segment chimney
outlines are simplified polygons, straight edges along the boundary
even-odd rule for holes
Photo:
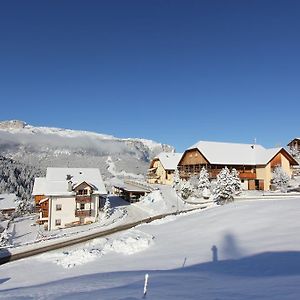
[[[68,192],[72,192],[72,181],[70,181],[72,180],[68,181]]]

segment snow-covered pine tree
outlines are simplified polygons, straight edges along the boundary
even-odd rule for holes
[[[231,176],[232,178],[235,191],[235,194],[237,194],[242,190],[240,176],[239,178],[239,173],[234,167],[231,171]]]
[[[181,185],[181,181],[178,169],[176,169],[174,173],[173,180],[173,182],[172,186],[177,193],[181,188],[180,185]]]
[[[5,157],[0,155],[0,193],[13,193],[17,195],[20,200],[26,202],[23,206],[24,207],[30,208],[30,205],[32,189],[35,177],[44,175],[44,172],[35,167],[27,165]]]
[[[182,181],[181,190],[181,196],[183,199],[187,199],[192,195],[193,191],[193,189],[191,185],[189,180],[185,180],[187,181]]]
[[[21,216],[32,212],[33,210],[33,203],[25,198],[22,199],[24,200],[19,200],[17,206],[15,215],[17,216]]]
[[[206,188],[208,188],[209,190],[210,185],[209,174],[205,167],[202,167],[202,168],[199,175],[198,188],[201,192]]]
[[[283,170],[281,166],[276,166],[273,171],[272,174],[272,176],[271,183],[275,185],[276,187],[277,188],[281,190],[281,192],[287,192],[287,188],[290,180],[290,178],[287,173]]]
[[[5,247],[9,245],[10,243],[10,235],[7,231],[7,229],[3,229],[5,230],[0,234],[0,247]]]
[[[112,212],[111,205],[109,199],[107,198],[106,200],[103,208],[104,218],[108,219],[111,216]]]
[[[235,192],[233,181],[233,179],[228,168],[224,167],[217,176],[216,184],[214,189],[213,191],[214,201],[218,204],[223,204],[227,202],[233,201],[233,196]]]
[[[289,150],[289,152],[290,152],[292,156],[296,158],[300,156],[300,152],[297,147],[293,146],[291,146]]]
[[[192,196],[194,196],[198,198],[201,197],[201,191],[199,191],[198,187],[199,177],[199,173],[198,175],[194,175],[189,178],[189,180],[192,192]]]

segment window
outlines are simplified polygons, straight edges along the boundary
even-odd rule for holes
[[[56,204],[56,211],[61,211],[62,209],[62,205],[60,204]]]
[[[61,224],[61,219],[56,219],[55,221],[55,225],[58,226],[62,225]]]
[[[85,204],[83,203],[80,204],[80,209],[83,210],[85,209]]]
[[[78,190],[78,195],[87,195],[88,194],[88,190],[86,189],[80,189],[82,190]]]

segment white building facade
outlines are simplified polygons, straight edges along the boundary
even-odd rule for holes
[[[93,168],[47,168],[47,173],[45,178],[37,178],[35,182],[32,195],[41,198],[38,203],[39,218],[37,223],[44,224],[50,230],[92,223],[97,220],[101,206],[101,199],[105,198],[107,194],[99,169]],[[41,193],[41,186],[43,190]]]

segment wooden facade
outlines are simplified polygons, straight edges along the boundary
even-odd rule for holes
[[[193,176],[199,175],[202,168],[204,166],[207,170],[211,179],[215,179],[222,169],[227,166],[230,170],[234,168],[239,172],[239,176],[241,180],[245,185],[249,190],[268,190],[269,188],[270,182],[272,175],[271,173],[276,166],[280,166],[284,167],[289,174],[290,165],[297,164],[297,163],[291,156],[287,151],[282,148],[272,159],[263,166],[253,165],[231,165],[229,164],[225,165],[211,164],[201,153],[198,148],[186,150],[183,156],[178,165],[179,174],[182,179],[188,179]],[[258,176],[257,169],[258,167],[262,170]],[[265,168],[269,165],[269,169]]]
[[[39,212],[40,208],[40,201],[44,199],[45,197],[45,195],[36,195],[34,196],[35,208],[35,212]]]
[[[199,174],[202,168],[205,167],[207,170],[211,179],[215,179],[220,172],[225,166],[225,165],[210,164],[206,158],[202,155],[198,149],[192,149],[186,151],[183,156],[179,163],[178,167],[179,173],[181,178],[186,179]],[[254,166],[242,165],[227,165],[228,168],[231,169],[235,168],[239,173],[241,180],[256,180],[255,168]]]

